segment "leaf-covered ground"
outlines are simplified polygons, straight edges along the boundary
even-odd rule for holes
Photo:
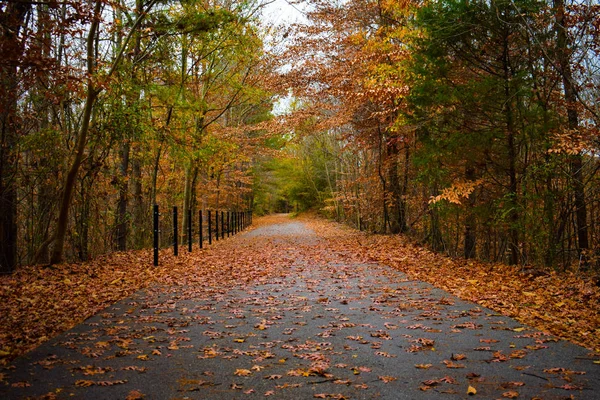
[[[572,273],[549,273],[538,276],[524,274],[517,268],[498,264],[492,265],[473,261],[453,260],[433,253],[399,236],[368,235],[337,224],[314,218],[303,218],[302,221],[312,228],[323,241],[306,249],[282,249],[275,241],[258,248],[247,245],[243,252],[236,248],[236,237],[220,241],[200,251],[196,247],[191,255],[181,248],[179,257],[174,258],[170,249],[161,252],[161,267],[153,268],[151,251],[138,251],[112,254],[87,263],[61,265],[54,268],[27,267],[19,269],[13,276],[0,276],[0,363],[5,365],[12,359],[34,348],[60,333],[69,329],[117,301],[127,297],[140,289],[159,284],[183,284],[194,283],[209,288],[216,282],[260,281],[284,274],[295,258],[294,252],[314,250],[316,255],[320,245],[358,261],[376,261],[400,270],[413,278],[428,282],[463,299],[473,301],[537,328],[600,353],[600,289],[584,275]],[[280,222],[287,217],[271,216],[256,220],[255,226]]]

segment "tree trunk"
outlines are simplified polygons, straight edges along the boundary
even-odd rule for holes
[[[400,191],[400,182],[398,174],[398,162],[399,152],[398,145],[395,138],[390,138],[386,144],[387,168],[387,180],[389,184],[389,194],[386,200],[388,204],[389,216],[388,227],[393,235],[401,232],[399,216],[400,214],[400,205],[399,201]]]
[[[183,222],[184,242],[187,242],[188,222],[187,218],[184,216],[187,216],[187,211],[191,209],[194,195],[193,191],[195,177],[197,174],[197,168],[193,160],[191,160],[189,165],[186,168],[185,172],[184,195],[184,202],[183,209],[184,217]]]
[[[513,102],[511,86],[512,74],[511,70],[509,48],[510,33],[506,27],[502,38],[503,42],[502,65],[503,70],[504,100],[504,110],[506,128],[508,165],[509,188],[508,189],[509,241],[510,256],[509,263],[513,265],[519,264],[520,260],[520,246],[519,223],[520,218],[518,208],[518,187],[516,167],[516,163],[517,153],[515,139],[516,134],[514,122],[514,117]]]
[[[464,257],[468,259],[476,257],[476,242],[477,228],[474,210],[475,202],[475,194],[473,191],[468,198],[468,208],[466,211],[467,216],[466,216],[464,236]],[[466,167],[465,178],[467,182],[474,181],[475,179],[475,169],[470,165]]]
[[[144,240],[147,232],[146,228],[144,206],[142,188],[141,143],[141,132],[137,117],[135,115],[132,133],[133,144],[131,158],[131,181],[133,205],[132,216],[132,222],[133,244],[134,248],[139,249],[144,248]],[[136,90],[132,97],[132,103],[139,104],[142,99],[141,91],[139,90],[140,80],[138,76],[139,59],[141,52],[141,33],[136,31],[134,41],[134,48],[132,56],[132,63],[133,67],[131,77],[134,86]],[[143,11],[143,0],[136,0],[136,17],[141,18]]]
[[[389,138],[386,144],[388,167],[387,173],[389,185],[389,204],[388,209],[390,210],[389,215],[389,224],[390,232],[395,234],[407,231],[407,227],[405,215],[405,206],[402,186],[400,182],[399,169],[399,152],[398,139],[395,137]]]
[[[119,190],[119,195],[117,203],[117,208],[115,224],[115,244],[118,251],[127,251],[127,242],[129,221],[127,210],[128,206],[129,188],[128,182],[130,151],[130,141],[126,139],[122,142],[121,155],[121,164],[119,170],[119,175],[117,179]]]
[[[577,96],[577,89],[574,82],[570,61],[570,51],[568,42],[564,0],[554,0],[555,14],[556,22],[555,27],[557,35],[557,51],[558,63],[562,77],[564,90],[564,94],[567,108],[568,126],[570,130],[575,131],[579,129],[579,116],[576,108]],[[573,183],[573,194],[575,201],[576,225],[576,231],[578,242],[578,250],[581,256],[589,247],[587,217],[587,206],[585,200],[585,192],[583,172],[583,162],[581,153],[571,156],[570,165],[570,172]]]
[[[18,110],[18,71],[17,67],[24,50],[24,45],[19,39],[19,34],[24,23],[26,14],[31,10],[31,5],[24,2],[11,2],[6,5],[6,9],[0,13],[0,53],[3,57],[0,61],[0,88],[2,92],[0,99],[0,216],[0,274],[12,272],[16,268],[17,258],[17,192],[16,188],[18,153],[17,149],[19,125]]]
[[[148,226],[144,217],[145,213],[144,206],[144,202],[142,188],[142,169],[140,156],[141,150],[139,144],[136,143],[133,148],[133,156],[131,174],[133,205],[133,231],[134,247],[137,249],[144,249],[146,233],[150,233],[150,229],[146,229]]]
[[[87,261],[89,258],[89,250],[90,212],[90,199],[88,198],[92,187],[92,183],[88,181],[89,177],[88,179],[84,179],[80,182],[81,186],[81,204],[78,227],[77,226],[78,236],[78,256],[80,261]]]

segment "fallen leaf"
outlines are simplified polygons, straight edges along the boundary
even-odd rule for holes
[[[416,364],[415,367],[419,369],[428,369],[432,367],[432,364]]]
[[[133,390],[132,392],[131,390],[126,398],[126,400],[140,400],[144,398],[144,394],[137,390]]]
[[[247,369],[236,369],[236,372],[235,370],[234,375],[239,376],[250,376],[252,373],[252,371]]]

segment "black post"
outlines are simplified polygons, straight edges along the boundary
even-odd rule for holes
[[[174,240],[173,244],[174,248],[174,255],[178,257],[178,210],[176,206],[174,206],[173,209],[173,224]]]
[[[192,238],[193,240],[192,233],[192,210],[188,210],[188,251],[191,252],[192,252]]]
[[[210,246],[212,243],[212,229],[211,212],[212,211],[208,210],[208,241]]]
[[[203,225],[202,210],[200,210],[199,213],[199,248],[202,249],[203,247]]]
[[[219,239],[219,214],[218,210],[215,210],[215,238],[217,242]]]
[[[224,239],[225,235],[224,230],[225,230],[224,211],[221,211],[221,239]]]
[[[154,232],[153,238],[154,260],[154,266],[159,266],[159,206],[154,204],[153,221],[153,228],[154,226],[153,234]]]
[[[231,226],[230,221],[231,216],[230,211],[227,211],[227,237],[230,237]]]

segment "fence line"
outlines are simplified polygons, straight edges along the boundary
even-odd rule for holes
[[[229,237],[237,234],[252,224],[252,211],[214,210],[214,238],[217,242],[221,234],[221,239],[225,239],[225,233]],[[213,225],[212,210],[207,210],[207,217],[204,221],[202,210],[199,210],[198,231],[199,248],[203,249],[205,239],[204,234],[205,222],[206,223],[208,244],[212,246],[213,234]],[[160,213],[158,205],[154,205],[153,214],[153,223],[154,227],[153,232],[154,266],[159,266],[160,235],[161,231],[160,226]],[[174,256],[179,256],[179,238],[178,215],[178,207],[174,206],[172,216],[173,238],[173,248]],[[194,230],[193,223],[193,210],[188,210],[182,216],[187,219],[187,237],[188,253],[193,251]],[[220,220],[220,231],[219,228],[219,218]]]

